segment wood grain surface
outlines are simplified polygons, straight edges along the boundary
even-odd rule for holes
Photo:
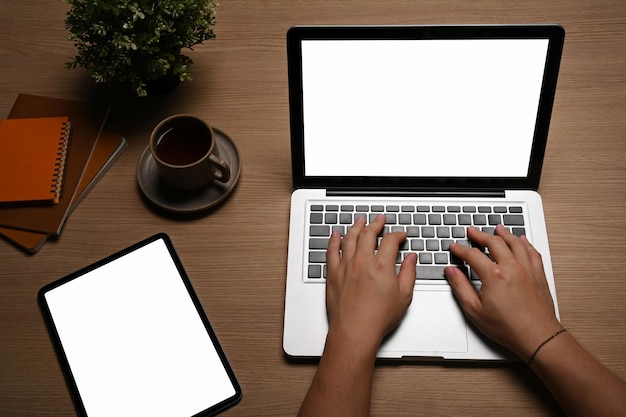
[[[68,99],[107,102],[113,106],[108,128],[125,136],[130,147],[69,218],[60,237],[46,244],[37,255],[29,255],[0,240],[0,416],[63,416],[76,414],[35,299],[39,287],[157,232],[169,233],[245,392],[241,403],[223,414],[230,416],[284,416],[296,414],[315,370],[315,363],[293,363],[284,357],[281,346],[291,179],[285,34],[289,26],[299,24],[561,23],[567,32],[540,192],[543,196],[562,322],[586,348],[621,377],[626,379],[626,255],[626,88],[626,7],[623,1],[470,1],[403,0],[371,1],[222,0],[217,17],[216,40],[205,42],[188,54],[195,61],[193,82],[186,82],[170,94],[139,99],[95,85],[82,69],[67,71],[63,64],[76,53],[62,22],[68,7],[60,0],[0,1],[0,117],[5,118],[20,92]],[[559,409],[537,379],[522,365],[380,364],[375,373],[372,407],[373,416],[560,416]],[[137,163],[157,122],[174,113],[193,113],[229,134],[239,147],[243,168],[240,183],[227,202],[209,215],[189,219],[169,218],[151,208],[142,198],[136,182]]]

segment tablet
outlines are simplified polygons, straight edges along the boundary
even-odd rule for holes
[[[194,291],[168,236],[164,234],[158,234],[42,288],[37,297],[79,416],[152,416],[184,417],[213,415],[236,403],[242,397],[242,390]]]

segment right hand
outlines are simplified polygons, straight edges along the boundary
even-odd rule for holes
[[[507,348],[523,360],[527,361],[539,345],[562,327],[556,317],[554,306],[545,275],[541,256],[525,237],[518,238],[499,224],[494,235],[487,234],[473,228],[468,229],[468,234],[471,240],[488,248],[491,258],[476,248],[471,248],[456,244],[451,245],[450,249],[453,254],[467,262],[480,278],[482,285],[481,289],[477,292],[466,277],[458,268],[450,267],[445,270],[446,276],[456,297],[467,316],[484,335]]]

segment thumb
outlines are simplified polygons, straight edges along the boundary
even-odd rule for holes
[[[398,277],[399,281],[399,286],[404,294],[410,293],[412,299],[413,290],[415,283],[416,275],[416,271],[417,255],[414,253],[409,253],[405,258],[402,263]]]
[[[473,312],[477,311],[480,305],[480,300],[476,291],[469,281],[468,277],[456,267],[447,267],[444,272],[454,294],[465,313],[468,313],[471,317]]]

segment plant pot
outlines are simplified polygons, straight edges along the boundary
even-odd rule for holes
[[[175,89],[180,83],[180,78],[173,74],[169,73],[157,79],[147,80],[145,82],[146,87],[145,88],[148,95],[155,95],[164,94],[169,92]]]

